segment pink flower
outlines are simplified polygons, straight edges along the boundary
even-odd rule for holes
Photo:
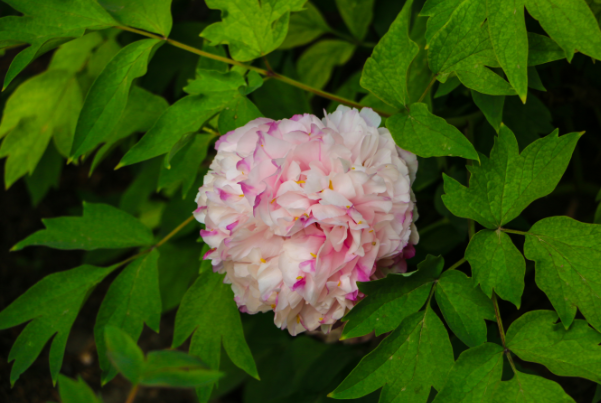
[[[413,256],[418,237],[413,221],[417,218],[411,186],[417,169],[416,156],[397,147],[387,129],[378,127],[382,119],[369,108],[358,110],[340,106],[322,120],[307,113],[279,121],[259,118],[221,137],[216,144],[217,153],[196,199],[198,207],[194,212],[196,219],[207,226],[200,234],[211,249],[207,255],[216,271],[226,273],[225,282],[231,283],[239,309],[250,314],[274,310],[275,324],[293,335],[320,327],[326,331],[362,298],[356,283],[381,278],[390,272],[406,272],[406,259]]]

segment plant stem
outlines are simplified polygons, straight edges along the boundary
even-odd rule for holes
[[[506,345],[506,338],[498,304],[496,293],[493,291],[492,297],[492,301],[494,306],[495,315],[504,351],[512,368],[515,374],[516,370],[510,351]]]
[[[186,226],[191,222],[193,221],[194,217],[195,216],[191,216],[183,222],[162,239],[154,246],[150,249],[154,249],[157,248],[161,246],[168,241]]]
[[[351,107],[360,108],[364,107],[364,105],[307,85],[280,74],[247,64],[239,62],[235,60],[210,53],[174,40],[133,28],[122,26],[117,26],[116,28],[159,40],[163,40],[171,45],[195,54],[225,63],[242,67],[243,68],[254,71],[264,76],[271,77],[278,80],[301,89],[319,96]],[[392,115],[384,111],[372,108],[375,112],[384,117],[388,117]]]
[[[449,271],[454,270],[456,269],[464,263],[466,262],[466,259],[464,258],[462,258],[446,270]]]
[[[133,403],[139,389],[139,385],[138,384],[134,384],[125,402],[126,403]]]
[[[417,102],[422,102],[428,92],[436,80],[437,76],[437,74],[434,74],[431,80],[424,91],[420,97]]]
[[[508,229],[504,228],[498,228],[502,231],[506,233],[510,233],[515,234],[526,236],[529,235],[533,235],[529,233],[521,231]]]

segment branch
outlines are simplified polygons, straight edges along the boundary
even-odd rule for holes
[[[515,365],[512,358],[510,350],[507,348],[505,334],[503,325],[498,304],[496,293],[493,291],[492,297],[492,301],[494,306],[495,315],[503,347],[504,347],[504,351],[512,368],[514,373],[516,372]]]

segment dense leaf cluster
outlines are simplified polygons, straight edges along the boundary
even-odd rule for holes
[[[601,60],[601,4],[596,0],[344,0],[317,2],[302,0],[206,0],[199,20],[177,20],[189,7],[188,0],[3,0],[7,16],[0,18],[0,46],[11,61],[5,72],[0,152],[7,190],[23,177],[35,206],[58,184],[66,163],[90,174],[109,166],[134,177],[117,199],[85,196],[80,214],[42,220],[44,227],[12,246],[12,252],[35,246],[87,251],[81,265],[72,269],[55,262],[56,269],[0,311],[0,330],[26,324],[9,351],[10,381],[13,386],[49,343],[50,374],[63,402],[100,402],[99,387],[61,374],[67,341],[80,311],[98,284],[110,283],[97,312],[93,331],[103,386],[120,374],[132,384],[131,400],[140,387],[194,388],[201,403],[234,391],[246,402],[320,402],[330,398],[386,403],[519,402],[573,402],[559,377],[577,377],[601,384],[601,226],[601,206],[578,221],[573,211],[561,216],[552,208],[533,209],[555,201],[551,196],[570,192],[577,202],[598,193],[598,161],[593,175],[583,175],[583,155],[598,157],[601,142],[584,138],[583,126],[567,112],[551,113],[545,87],[556,85],[563,65],[579,65],[597,86],[587,114],[601,116],[601,71],[594,61]],[[359,285],[365,297],[346,315],[332,337],[345,341],[326,345],[317,334],[293,339],[273,328],[268,317],[241,318],[228,285],[202,259],[208,248],[197,242],[190,214],[195,194],[211,161],[212,146],[219,136],[261,116],[278,119],[323,108],[330,111],[339,104],[371,107],[386,118],[385,124],[399,146],[419,156],[420,170],[413,189],[418,196],[420,243],[411,271]],[[145,326],[159,333],[162,315],[176,308],[172,345],[145,354],[137,344]],[[561,179],[573,163],[576,185]],[[525,290],[535,289],[549,301],[533,301]]]

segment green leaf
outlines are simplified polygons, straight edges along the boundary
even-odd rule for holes
[[[185,294],[178,310],[176,317],[173,341],[173,347],[180,346],[193,332],[190,348],[190,354],[199,357],[213,370],[219,369],[221,344],[234,364],[245,371],[250,375],[258,379],[258,373],[250,350],[245,340],[240,317],[230,286],[223,283],[224,276],[213,272],[210,267],[202,271],[198,278]],[[210,395],[210,390],[204,390],[203,394]]]
[[[336,4],[341,16],[349,30],[355,38],[362,40],[365,36],[373,18],[373,8],[375,0],[336,0]]]
[[[548,217],[537,222],[527,233],[524,251],[527,258],[536,262],[536,283],[547,295],[567,329],[574,320],[578,307],[590,324],[598,330],[601,330],[601,279],[599,275],[598,262],[601,255],[601,225],[581,223],[568,217]]]
[[[288,49],[308,44],[322,35],[331,31],[331,29],[317,8],[309,0],[305,5],[305,9],[295,13],[291,14],[289,24],[287,36],[278,49]]]
[[[220,111],[240,94],[237,90],[187,96],[179,100],[168,108],[159,118],[154,125],[135,146],[130,149],[122,159],[118,167],[134,164],[169,152],[176,143],[186,134],[198,131],[204,123]]]
[[[494,403],[503,403],[509,401],[519,403],[575,403],[573,399],[567,395],[561,386],[554,382],[538,376],[526,374],[516,370],[514,377],[509,381],[500,383],[494,398]]]
[[[196,78],[188,83],[188,84],[184,89],[184,91],[191,95],[205,94],[213,92],[219,92],[235,90],[242,86],[246,85],[244,78],[238,73],[234,71],[222,72],[211,70],[197,69],[196,74]]]
[[[494,96],[482,94],[476,91],[472,90],[471,93],[475,104],[482,112],[488,121],[498,134],[503,120],[503,109],[505,101],[505,96]]]
[[[0,137],[6,136],[0,148],[0,158],[8,156],[5,167],[5,183],[7,188],[26,173],[33,173],[50,140],[54,136],[59,147],[59,151],[63,151],[64,143],[69,148],[71,143],[82,101],[82,94],[77,80],[70,72],[63,70],[50,70],[28,80],[24,83],[11,95],[6,104],[0,125]]]
[[[443,83],[440,83],[434,96],[435,99],[442,97],[449,94],[461,85],[461,83],[457,77],[458,76],[453,76],[449,78]],[[485,94],[480,94],[483,95]]]
[[[506,233],[499,231],[481,230],[471,239],[464,257],[469,261],[472,268],[474,283],[479,284],[486,295],[491,298],[493,290],[502,298],[513,303],[519,309],[524,288],[525,262],[524,258]]]
[[[255,0],[241,0],[234,2],[223,0],[207,0],[206,5],[212,9],[221,9],[223,21],[212,24],[202,32],[201,36],[211,41],[213,45],[220,44],[228,44],[232,57],[239,61],[248,61],[266,55],[280,46],[287,36],[290,12],[302,10],[302,6],[307,0],[276,0],[259,2]]]
[[[443,388],[434,399],[433,403],[457,403],[480,402],[490,402],[498,384],[501,380],[503,364],[503,347],[492,343],[485,343],[477,347],[464,351],[459,357],[448,374],[448,378]]]
[[[487,8],[487,18],[490,37],[497,59],[507,76],[509,82],[519,95],[522,102],[526,102],[528,86],[528,76],[527,72],[528,58],[528,38],[526,28],[524,12],[524,0],[486,0]]]
[[[418,266],[418,271],[407,274],[390,274],[384,279],[360,284],[360,289],[367,297],[363,299],[342,319],[346,322],[341,339],[345,339],[363,336],[375,330],[376,336],[393,330],[398,327],[405,318],[419,310],[424,304],[430,292],[433,281],[439,277],[444,265],[444,259],[429,255]]]
[[[226,106],[224,110],[220,113],[218,123],[218,129],[221,134],[224,134],[237,128],[243,126],[250,121],[263,116],[262,112],[257,107],[254,103],[244,96],[240,96]]]
[[[425,103],[415,103],[410,106],[409,111],[403,110],[386,120],[386,126],[390,131],[394,140],[400,147],[425,158],[435,156],[457,156],[478,161],[478,154],[467,138],[456,128],[448,123],[443,119],[431,113]]]
[[[199,359],[180,351],[172,350],[165,350],[163,351],[154,351],[149,353],[140,378],[140,384],[147,386],[162,387],[175,387],[184,388],[199,387],[214,383],[224,375],[220,372],[211,370]]]
[[[575,52],[578,51],[599,60],[601,59],[601,31],[594,15],[584,0],[564,0],[560,1],[546,0],[525,0],[525,4],[530,15],[538,21],[551,38],[563,48],[566,58],[571,61]]]
[[[135,384],[139,382],[144,366],[144,356],[142,351],[137,345],[135,341],[123,330],[114,326],[107,326],[104,330],[104,335],[108,356],[111,362],[118,370],[121,374],[131,382]]]
[[[100,403],[99,399],[93,391],[80,376],[76,381],[63,375],[59,375],[58,379],[60,398],[62,403],[80,403],[84,402],[89,403]]]
[[[195,181],[200,166],[206,157],[209,146],[214,138],[214,135],[204,134],[194,135],[191,141],[178,152],[174,157],[169,168],[162,166],[159,176],[158,185],[159,190],[163,188],[182,184],[182,192],[184,199]]]
[[[91,55],[92,50],[103,42],[103,38],[101,34],[97,32],[92,32],[80,38],[73,40],[62,45],[55,51],[47,70],[66,70],[73,74],[81,70],[85,65]]]
[[[57,249],[78,249],[91,250],[105,248],[114,249],[147,245],[153,242],[153,237],[151,231],[132,216],[110,205],[89,203],[83,203],[83,217],[62,217],[42,220],[46,228],[38,231],[16,244],[11,250],[20,250],[27,246],[42,245]]]
[[[161,115],[169,106],[166,100],[162,97],[153,94],[139,87],[134,85],[129,95],[126,107],[118,123],[110,135],[108,135],[104,143],[95,154],[90,170],[91,173],[123,139],[137,132],[145,132],[150,129]]]
[[[98,0],[101,5],[122,25],[140,28],[150,32],[160,34],[164,37],[168,37],[170,33],[172,25],[171,10],[171,4],[172,0]]]
[[[554,41],[550,38],[546,36],[528,32],[528,42],[529,46],[528,59],[528,65],[533,66],[543,64],[554,61],[564,59],[565,55],[561,47]]]
[[[435,292],[436,300],[447,323],[451,329],[467,346],[474,347],[486,342],[486,324],[483,319],[495,320],[494,308],[490,299],[479,289],[474,287],[473,281],[463,273],[455,270],[444,273],[438,282]]]
[[[145,39],[128,44],[112,59],[94,82],[88,93],[78,120],[72,150],[73,158],[77,158],[93,149],[105,140],[116,127],[125,109],[133,80],[144,75],[147,69],[147,64],[156,46],[162,42],[156,39]]]
[[[453,353],[446,329],[438,317],[429,306],[424,311],[416,313],[406,318],[396,330],[379,344],[377,348],[363,358],[357,366],[336,389],[327,396],[337,399],[351,399],[364,396],[384,386],[380,396],[380,403],[403,402],[426,402],[432,386],[439,391],[444,384],[447,374],[453,363]]]
[[[489,229],[495,229],[516,218],[531,202],[552,192],[564,173],[581,133],[572,133],[559,137],[557,130],[549,135],[532,143],[520,154],[515,136],[508,127],[502,125],[490,154],[490,158],[481,155],[481,166],[470,166],[471,175],[469,188],[465,187],[455,180],[443,174],[445,193],[443,200],[447,208],[456,216],[473,219]]]
[[[134,341],[138,340],[145,324],[158,334],[159,330],[161,311],[161,303],[159,287],[158,259],[160,254],[156,249],[147,254],[140,257],[128,265],[112,283],[100,307],[95,324],[94,331],[100,366],[103,372],[102,377],[102,383],[105,384],[117,374],[116,369],[110,365],[106,352],[106,346],[104,342],[104,331],[107,326],[117,327],[127,333]]]
[[[31,176],[26,176],[25,181],[28,192],[31,197],[33,207],[37,206],[51,188],[57,188],[59,184],[60,176],[63,166],[64,160],[56,150],[54,146],[49,146],[46,150],[35,170]]]
[[[511,97],[507,98],[504,106],[503,117],[503,123],[513,131],[516,137],[520,149],[523,149],[531,143],[539,139],[541,135],[545,135],[553,131],[554,127],[552,123],[553,119],[550,111],[540,99],[533,94],[529,94],[528,100],[525,105],[519,101],[517,97]]]
[[[301,81],[306,84],[316,88],[323,88],[329,80],[335,67],[344,65],[351,57],[355,50],[355,45],[345,41],[333,39],[326,39],[316,43],[303,52],[303,54],[299,57],[297,66],[299,76]]]
[[[186,243],[168,242],[160,247],[160,256],[158,262],[160,292],[163,312],[168,311],[178,306],[185,293],[198,276],[198,270],[199,266],[198,261],[199,249],[198,244],[194,242]]]
[[[74,38],[82,36],[87,28],[101,28],[116,25],[116,21],[94,0],[48,0],[41,3],[24,0],[6,0],[8,4],[25,15],[24,17],[9,16],[0,19],[0,43],[4,46],[25,43],[30,44],[14,58],[5,76],[3,89],[5,89],[22,70],[37,57]]]
[[[70,330],[80,309],[89,294],[116,266],[102,268],[88,265],[84,265],[73,269],[52,274],[47,276],[30,288],[0,313],[0,329],[6,329],[30,321],[16,340],[9,354],[7,362],[15,361],[12,366],[10,380],[13,385],[19,377],[34,361],[48,341],[52,338],[49,362],[52,379],[55,383],[62,364],[65,349]]]
[[[409,103],[408,86],[407,80],[409,67],[419,51],[418,45],[409,38],[409,30],[413,0],[409,0],[405,4],[388,31],[375,47],[371,56],[366,61],[361,78],[361,86],[367,89],[383,101],[399,109]]]
[[[535,362],[544,365],[553,373],[560,376],[580,377],[599,383],[601,382],[601,334],[589,327],[584,320],[575,320],[567,331],[561,323],[555,323],[558,318],[556,312],[540,310],[528,312],[512,323],[506,335],[507,347],[521,359],[525,361]]]

